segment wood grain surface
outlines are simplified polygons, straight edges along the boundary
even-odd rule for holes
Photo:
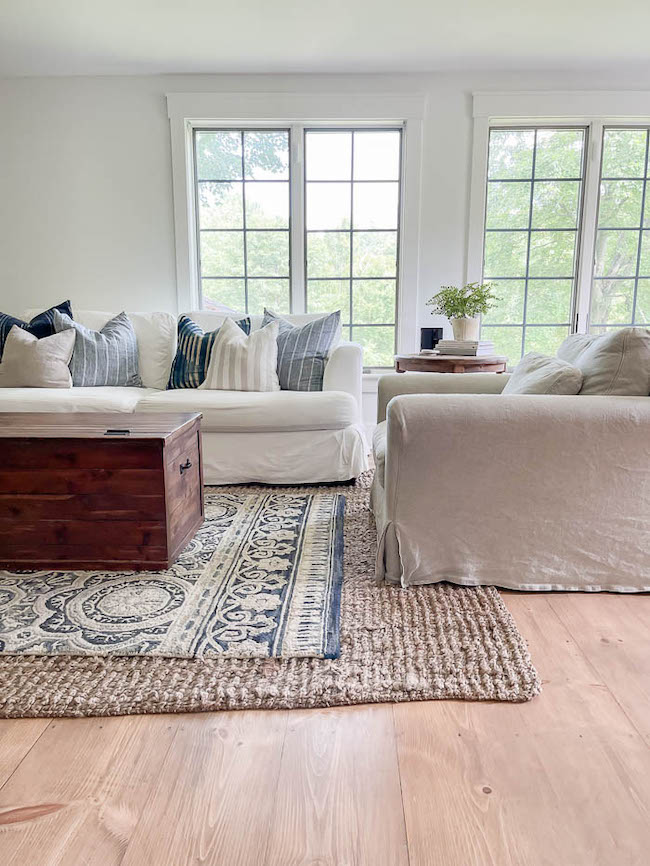
[[[131,866],[209,864],[216,866],[284,866],[288,864],[355,866],[639,866],[648,862],[650,847],[650,596],[504,593],[505,600],[526,639],[545,686],[541,696],[526,704],[434,702],[379,705],[307,711],[254,711],[100,719],[0,721],[0,864]]]
[[[461,356],[426,354],[417,354],[413,355],[395,355],[395,368],[397,373],[412,372],[465,373],[487,372],[500,373],[506,372],[507,360],[506,356]]]
[[[3,461],[0,467],[0,568],[10,569],[164,569],[170,566],[203,522],[202,470],[200,414],[164,415],[161,420],[148,414],[69,414],[64,418],[50,419],[50,413],[0,415]],[[129,428],[128,436],[106,435],[106,429]],[[37,435],[39,420],[43,423],[42,436]]]

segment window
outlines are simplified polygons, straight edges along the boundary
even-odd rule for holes
[[[363,344],[366,367],[392,367],[396,343],[400,232],[402,126],[315,127],[295,123],[285,128],[192,128],[193,187],[196,234],[196,272],[201,307],[209,309],[220,303],[252,314],[261,314],[266,306],[280,313],[298,312],[325,313],[341,309],[344,338]]]
[[[290,131],[285,129],[237,130],[195,129],[194,134],[198,255],[202,306],[209,309],[215,302],[249,313],[262,313],[265,305],[282,314],[290,311]]]
[[[523,353],[534,350],[553,354],[566,333],[601,333],[606,329],[650,325],[650,120],[647,113],[648,94],[643,92],[596,92],[474,93],[474,143],[467,271],[467,281],[482,280],[494,283],[500,301],[482,320],[482,336],[495,342],[496,347],[515,365]]]
[[[306,307],[308,312],[325,312],[341,308],[345,337],[364,345],[364,364],[373,367],[391,367],[395,350],[395,333],[398,272],[401,130],[365,129],[341,130],[307,129],[305,133],[305,250]]]
[[[553,354],[570,330],[576,286],[584,170],[586,130],[582,128],[515,127],[490,129],[489,136],[483,274],[485,280],[494,284],[500,302],[483,318],[482,337],[494,341],[497,351],[516,363],[523,353],[531,351]]]
[[[648,156],[650,130],[646,128],[604,128],[603,138],[599,201],[595,253],[595,264],[590,309],[590,331],[601,332],[606,328],[634,325],[646,325],[650,323],[650,201],[647,193],[649,166]]]

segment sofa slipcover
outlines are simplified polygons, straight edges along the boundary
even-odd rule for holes
[[[47,388],[0,388],[0,412],[134,412],[141,401],[149,395],[159,393],[152,389],[133,387],[103,386],[99,387]]]
[[[385,472],[387,425],[385,420],[377,424],[373,433],[372,444],[373,454],[375,465],[375,474],[379,483],[383,486],[385,482]]]
[[[378,529],[377,576],[404,585],[449,581],[463,585],[486,584],[520,590],[650,591],[650,397],[580,396],[431,393],[441,383],[439,374],[414,374],[404,383],[411,389],[419,387],[429,393],[400,394],[404,374],[383,377],[379,385],[381,405],[388,406],[385,434],[376,433],[377,444],[385,444],[385,472],[376,474],[370,498]],[[456,382],[464,388],[480,387],[479,374],[443,376],[445,388]],[[505,377],[492,374],[491,388]]]
[[[145,387],[46,389],[0,389],[0,412],[96,411],[137,412],[202,412],[204,483],[211,484],[258,482],[273,484],[290,484],[344,481],[357,476],[368,467],[365,437],[361,423],[362,377],[362,348],[357,344],[342,342],[332,350],[325,368],[322,392],[280,392],[267,393],[212,391],[193,389],[165,390],[176,348],[176,319],[168,313],[142,313],[127,311],[137,334],[140,372]],[[89,328],[98,329],[115,316],[115,312],[81,311],[74,308],[75,319]],[[223,316],[208,310],[187,314],[205,330],[215,329],[223,322]],[[301,324],[319,316],[286,316],[289,321]],[[253,329],[261,327],[262,316],[251,316]]]
[[[187,389],[180,389],[162,392],[152,392],[138,404],[138,411],[189,412],[202,412],[202,430],[210,431],[270,432],[288,430],[300,431],[343,429],[358,422],[358,407],[349,393],[334,391],[308,392],[281,391],[277,392],[253,392]]]

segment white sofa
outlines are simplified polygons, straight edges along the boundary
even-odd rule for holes
[[[650,397],[522,395],[501,395],[508,374],[414,374],[385,375],[379,381],[379,412],[373,447],[377,467],[371,495],[379,539],[376,575],[388,581],[407,585],[448,581],[463,585],[486,584],[520,590],[650,591]]]
[[[168,313],[128,313],[138,339],[139,363],[143,388],[117,387],[54,389],[23,388],[17,389],[0,389],[0,412],[198,412],[202,413],[204,480],[206,484],[258,482],[273,484],[291,484],[343,481],[356,477],[368,467],[361,417],[362,350],[358,344],[341,342],[332,353],[325,368],[323,391],[262,393],[187,389],[165,390],[176,349],[177,320]],[[75,320],[93,329],[100,329],[115,313],[74,310]],[[186,313],[205,330],[217,328],[224,319],[220,314],[204,311]],[[318,316],[311,315],[285,317],[299,325]],[[252,328],[260,328],[262,316],[252,316]],[[26,311],[24,318],[29,319],[35,312]]]

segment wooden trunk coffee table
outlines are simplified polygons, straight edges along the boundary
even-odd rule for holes
[[[487,372],[502,373],[506,371],[507,357],[501,356],[460,356],[429,354],[395,355],[395,369],[399,374],[407,371],[424,372],[457,373]]]
[[[133,413],[0,413],[0,569],[162,570],[169,567],[203,522],[203,498],[200,414]]]

